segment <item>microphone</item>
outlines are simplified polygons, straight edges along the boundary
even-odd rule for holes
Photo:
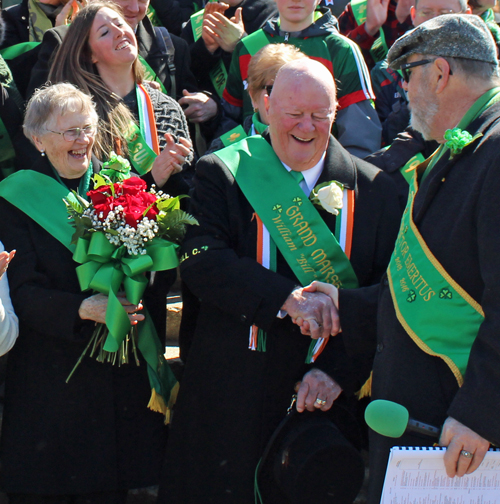
[[[369,427],[379,434],[387,437],[398,438],[407,433],[415,433],[426,437],[439,438],[441,429],[431,425],[410,418],[408,410],[403,406],[395,402],[384,400],[373,400],[367,407],[365,411],[365,420]]]

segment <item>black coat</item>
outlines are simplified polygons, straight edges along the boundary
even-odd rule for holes
[[[66,34],[69,26],[63,25],[46,31],[40,46],[32,50],[33,61],[31,75],[26,93],[27,99],[31,96],[36,88],[40,87],[47,81],[52,61]],[[153,69],[158,77],[164,84],[168,94],[170,95],[171,85],[170,73],[168,68],[166,55],[162,52],[158,41],[155,36],[155,32],[149,18],[145,17],[138,25],[136,33],[139,53]],[[172,41],[175,49],[174,61],[176,68],[175,78],[177,90],[175,99],[182,97],[182,90],[186,89],[191,92],[198,91],[196,80],[190,68],[191,62],[188,46],[184,40],[177,36],[171,34]]]
[[[91,322],[81,320],[78,315],[80,304],[90,293],[81,293],[70,251],[25,214],[0,198],[0,236],[8,249],[17,249],[17,255],[9,270],[9,280],[13,304],[20,321],[20,335],[8,359],[0,455],[2,467],[1,484],[4,491],[12,493],[45,494],[73,494],[140,487],[156,484],[166,436],[162,415],[146,409],[151,392],[145,365],[138,367],[133,364],[117,367],[99,363],[93,358],[85,357],[67,385],[65,381],[86,345],[94,326]],[[53,172],[45,158],[40,158],[34,169],[50,176]],[[39,194],[40,207],[44,204],[43,194]]]
[[[500,103],[495,103],[466,129],[474,135],[478,130],[484,136],[451,160],[444,155],[422,184],[415,200],[414,220],[421,234],[435,257],[455,281],[482,306],[485,317],[472,348],[462,388],[458,387],[457,381],[443,360],[423,353],[406,333],[396,317],[387,281],[370,290],[340,292],[340,306],[344,340],[349,353],[354,356],[359,349],[376,346],[372,398],[392,400],[405,406],[413,418],[440,427],[447,417],[451,416],[496,445],[500,445],[500,317],[500,297],[498,287],[500,280],[500,269],[498,260],[500,215],[498,208],[498,196],[500,189]],[[370,503],[379,503],[389,449],[392,445],[431,445],[435,440],[406,435],[396,441],[373,434],[370,440],[370,478],[371,484]],[[356,327],[356,315],[373,313],[378,298],[378,343],[369,323]],[[449,327],[454,333],[460,338],[460,327]]]
[[[298,281],[279,253],[277,272],[269,271],[256,262],[257,230],[252,208],[226,168],[215,155],[203,157],[198,164],[191,210],[200,223],[189,230],[182,249],[192,257],[182,262],[181,271],[184,282],[202,302],[173,421],[159,503],[232,503],[243,504],[253,502],[253,475],[262,450],[273,431],[284,416],[296,383],[310,367],[304,364],[310,339],[301,335],[289,318],[277,319],[277,313]],[[377,282],[387,265],[397,232],[398,206],[394,185],[385,174],[347,153],[332,136],[319,182],[335,179],[356,190],[352,264],[362,286]],[[254,323],[268,333],[266,353],[248,350],[249,327]],[[346,389],[356,388],[336,374],[343,364],[319,357],[315,365],[337,378]],[[330,229],[335,229],[335,215],[319,210]],[[340,336],[328,342],[342,353],[342,340]],[[195,255],[190,253],[206,245],[210,246],[208,251]]]

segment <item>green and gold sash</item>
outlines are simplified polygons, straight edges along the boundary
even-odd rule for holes
[[[129,157],[131,162],[138,174],[143,175],[151,170],[154,162],[160,151],[154,111],[149,95],[143,86],[140,84],[136,86],[137,101],[139,113],[139,126],[132,122],[129,126],[129,129],[124,136],[128,139]]]
[[[481,306],[459,285],[450,276],[428,248],[412,219],[414,199],[418,189],[417,172],[410,183],[409,200],[403,216],[395,248],[388,269],[388,275],[390,290],[398,320],[415,343],[427,354],[442,358],[450,368],[461,387],[471,348],[484,317]]]
[[[209,72],[209,76],[214,87],[217,93],[221,98],[226,85],[227,77],[227,71],[221,58]],[[204,13],[204,9],[195,12],[190,18],[191,26],[195,43],[202,35],[202,30]]]
[[[337,240],[291,174],[287,171],[267,141],[259,136],[252,136],[214,153],[223,162],[233,175],[240,188],[269,232],[272,239],[302,285],[306,285],[315,280],[333,284],[340,288],[358,288],[358,281],[350,262]],[[312,348],[316,347],[316,342],[312,341]],[[310,348],[310,356],[314,353]]]

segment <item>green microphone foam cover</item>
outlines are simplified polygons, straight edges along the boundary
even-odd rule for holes
[[[379,434],[389,437],[398,438],[402,436],[407,427],[409,419],[409,411],[403,406],[394,402],[385,400],[373,400],[368,406],[365,411],[365,420],[369,427]]]

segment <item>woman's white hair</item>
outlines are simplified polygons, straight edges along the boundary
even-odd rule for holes
[[[49,85],[37,90],[33,95],[27,105],[23,127],[24,135],[33,142],[33,137],[39,137],[44,135],[48,130],[46,126],[52,117],[65,114],[69,111],[82,113],[91,115],[96,126],[98,122],[98,116],[92,98],[73,85],[68,83],[57,83],[59,84]]]

